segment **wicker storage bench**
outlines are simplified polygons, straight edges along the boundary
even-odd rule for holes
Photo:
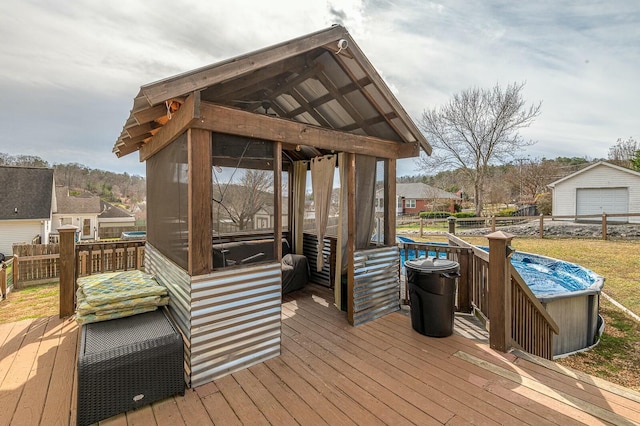
[[[184,395],[183,341],[180,335],[166,316],[163,309],[156,311],[108,321],[86,324],[82,328],[78,359],[77,420],[78,426],[84,426],[126,411],[178,394]]]

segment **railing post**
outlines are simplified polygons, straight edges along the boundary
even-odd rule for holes
[[[491,220],[491,228],[492,232],[495,232],[496,230],[496,219],[495,215],[492,215]]]
[[[7,289],[6,269],[6,265],[2,262],[0,262],[0,299],[4,299],[6,297]]]
[[[541,214],[539,216],[539,231],[540,239],[543,239],[544,237],[544,216],[545,215]]]
[[[457,218],[454,216],[450,216],[447,218],[448,222],[448,232],[453,235],[455,235],[455,231]]]
[[[503,352],[507,352],[511,347],[511,314],[512,310],[510,260],[511,250],[509,245],[514,236],[502,231],[497,231],[486,236],[489,241],[489,269],[488,273],[489,289],[489,313],[490,335],[490,347]]]
[[[602,238],[603,240],[607,240],[608,239],[607,230],[607,215],[608,214],[604,213],[602,215]]]
[[[71,225],[64,225],[58,229],[60,240],[60,283],[59,300],[60,298],[59,314],[60,318],[71,316],[75,310],[75,234],[78,227]]]

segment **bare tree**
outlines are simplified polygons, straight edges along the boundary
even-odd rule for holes
[[[640,144],[631,137],[626,140],[618,139],[615,145],[611,146],[609,149],[608,159],[614,163],[625,167],[635,169],[634,162],[640,160]]]
[[[471,88],[454,95],[448,103],[437,109],[425,110],[418,124],[433,146],[433,153],[431,157],[421,157],[419,163],[423,168],[433,170],[459,168],[473,183],[476,215],[480,216],[483,206],[483,184],[489,165],[506,160],[512,157],[524,147],[535,143],[523,139],[519,133],[520,128],[528,127],[540,113],[541,103],[526,106],[521,93],[525,83],[512,83],[504,89],[498,84],[490,89]]]
[[[214,219],[221,220],[229,220],[237,226],[238,230],[246,230],[256,214],[263,208],[269,205],[273,206],[273,172],[266,170],[246,169],[238,184],[218,185],[214,185],[213,201],[217,203],[220,208],[219,213],[214,212]]]

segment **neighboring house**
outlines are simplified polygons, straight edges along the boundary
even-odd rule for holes
[[[131,213],[119,207],[102,200],[100,200],[101,212],[98,216],[98,222],[99,236],[110,235],[113,237],[119,237],[123,227],[134,229],[136,222],[134,214]]]
[[[264,205],[254,216],[253,221],[255,229],[274,229],[274,210],[273,205]],[[288,197],[283,197],[282,204],[282,226],[288,228]]]
[[[78,239],[98,239],[98,217],[102,212],[101,200],[98,196],[88,193],[84,193],[77,195],[70,195],[69,187],[56,187],[56,196],[58,209],[54,211],[53,218],[54,227],[57,228],[64,225],[72,225],[78,227]],[[55,240],[56,233],[52,238]]]
[[[552,212],[554,216],[576,215],[634,213],[640,213],[640,173],[629,169],[606,162],[601,161],[567,176],[548,185],[553,191],[553,203]],[[640,223],[640,217],[619,217],[607,219],[612,222],[621,222]]]
[[[35,238],[39,237],[41,241],[48,242],[49,235],[56,227],[52,220],[52,212],[56,210],[56,199],[53,169],[29,167],[0,166],[0,252],[8,256],[13,254],[13,243],[31,243]]]
[[[443,206],[449,206],[454,201],[460,199],[457,195],[423,183],[399,183],[396,185],[397,207],[397,215],[416,215],[423,211],[427,211],[442,210]],[[383,189],[379,189],[376,193],[376,212],[382,212],[384,199],[383,193]]]

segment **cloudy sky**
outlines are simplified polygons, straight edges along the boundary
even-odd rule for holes
[[[526,82],[524,97],[529,103],[542,101],[542,114],[522,135],[538,142],[521,155],[532,158],[566,156],[605,158],[609,148],[619,138],[640,137],[640,3],[636,1],[521,1],[331,0],[208,1],[198,0],[126,0],[96,1],[1,0],[0,11],[0,152],[12,155],[37,155],[53,164],[76,162],[93,168],[144,175],[144,167],[135,153],[118,160],[111,151],[141,85],[325,28],[337,22],[344,25],[414,119],[418,119],[424,109],[436,107],[446,102],[452,94],[471,87],[489,88],[498,83]],[[400,162],[398,174],[418,174],[413,160]]]

